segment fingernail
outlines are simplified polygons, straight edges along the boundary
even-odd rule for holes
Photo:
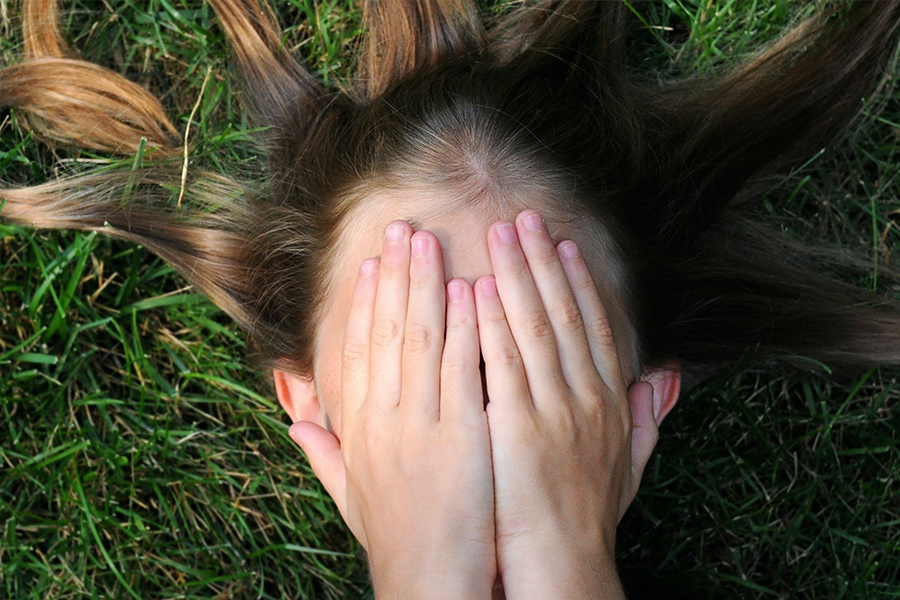
[[[516,234],[515,229],[511,223],[504,223],[497,226],[496,229],[498,236],[503,243],[512,244],[516,242]]]
[[[498,292],[495,279],[492,277],[482,281],[482,289],[485,294],[489,296],[497,296]]]
[[[421,256],[427,253],[428,249],[429,249],[430,241],[427,236],[423,235],[415,235],[411,238],[412,240],[412,254],[415,256]]]
[[[402,241],[405,233],[405,228],[401,224],[397,223],[392,223],[386,228],[385,233],[385,239],[389,242],[394,242],[394,243]]]
[[[559,253],[564,257],[572,259],[579,257],[579,251],[576,244],[571,241],[564,241],[559,246]]]
[[[294,442],[300,446],[302,446],[301,439],[299,432],[300,426],[299,428],[300,422],[292,424],[289,430],[289,435]]]
[[[458,302],[462,299],[464,291],[464,285],[458,282],[451,282],[448,286],[447,290],[447,294],[449,302],[453,303]]]
[[[527,229],[531,231],[536,232],[543,230],[543,222],[540,214],[535,213],[529,215],[524,218],[524,223]]]
[[[361,264],[359,271],[359,275],[362,277],[367,277],[373,275],[378,269],[378,263],[377,259],[368,259]]]

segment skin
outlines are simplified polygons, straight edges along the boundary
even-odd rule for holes
[[[337,437],[341,438],[341,353],[358,267],[364,260],[380,255],[382,248],[382,233],[386,225],[396,220],[405,220],[407,215],[417,215],[417,229],[434,233],[442,251],[443,279],[445,283],[456,277],[472,285],[480,277],[495,273],[488,246],[489,225],[499,219],[493,212],[479,206],[440,213],[432,208],[448,204],[448,199],[441,194],[418,191],[414,193],[375,193],[360,204],[348,217],[337,245],[345,250],[336,257],[329,286],[332,291],[317,334],[313,383],[320,407],[327,415]],[[557,240],[571,239],[584,249],[590,271],[609,316],[621,357],[621,366],[629,384],[633,382],[638,369],[634,359],[634,342],[628,318],[622,309],[622,299],[613,291],[616,287],[609,274],[612,269],[592,238],[596,237],[591,230],[560,224],[553,233]]]
[[[495,278],[480,278],[475,287],[481,348],[485,357],[487,389],[492,400],[487,407],[494,471],[498,564],[508,598],[544,598],[558,596],[562,585],[567,597],[623,597],[614,564],[615,531],[622,505],[628,504],[640,481],[630,477],[631,411],[611,325],[582,255],[570,240],[555,248],[538,213],[527,211],[518,217],[516,226],[502,222],[494,225],[488,237]],[[652,429],[637,430],[657,440],[652,416],[647,409],[635,417]],[[653,394],[649,386],[637,386],[635,394]]]
[[[486,236],[493,276],[481,276],[474,285],[457,277],[445,287],[440,240],[427,230],[414,233],[406,222],[393,222],[386,228],[381,258],[364,261],[351,298],[343,343],[341,372],[342,438],[309,421],[296,424],[291,430],[355,534],[368,550],[378,597],[426,598],[441,589],[441,597],[490,597],[491,585],[499,573],[509,598],[568,597],[623,597],[614,567],[615,526],[634,494],[658,432],[652,384],[634,384],[629,395],[611,323],[583,257],[571,241],[555,244],[535,211],[524,211],[515,223],[495,222]],[[485,407],[478,361],[480,345],[490,403]],[[285,384],[278,396],[289,395]]]

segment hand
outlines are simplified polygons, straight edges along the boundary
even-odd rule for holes
[[[500,222],[490,228],[488,240],[495,277],[480,278],[475,287],[480,341],[485,364],[495,489],[498,564],[508,599],[562,597],[571,598],[624,597],[614,566],[615,527],[638,486],[643,465],[631,469],[632,420],[627,387],[622,375],[610,325],[585,262],[570,240],[555,247],[539,214],[525,210],[514,224]],[[635,417],[640,444],[655,443],[655,422],[646,409]],[[635,384],[631,395],[653,394],[649,384]],[[652,402],[635,402],[635,407],[652,407]]]
[[[433,234],[421,230],[413,235],[408,223],[396,221],[387,226],[381,260],[371,259],[361,266],[346,331],[342,359],[342,441],[312,423],[295,424],[290,432],[307,453],[317,474],[337,504],[348,525],[368,551],[375,590],[379,597],[415,598],[439,593],[442,598],[489,598],[496,575],[494,507],[490,446],[479,365],[479,351],[473,290],[464,280],[452,280],[445,291],[439,242]]]

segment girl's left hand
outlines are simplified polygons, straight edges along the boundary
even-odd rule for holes
[[[632,412],[610,324],[586,265],[572,241],[563,242],[555,247],[539,214],[525,210],[515,224],[500,222],[489,229],[488,240],[495,276],[481,278],[476,284],[476,305],[489,402],[487,409],[494,467],[498,562],[507,599],[563,597],[570,598],[624,598],[614,562],[616,526],[639,484],[643,465],[632,465]],[[651,410],[652,386],[640,382],[631,389],[637,446],[655,445],[656,425]]]

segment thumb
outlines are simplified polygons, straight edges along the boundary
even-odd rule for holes
[[[640,485],[643,472],[658,441],[658,429],[653,410],[653,386],[647,382],[637,382],[629,388],[628,394],[632,417],[632,425],[631,480],[625,487],[619,515],[620,520],[632,502]]]
[[[337,505],[342,516],[347,520],[346,505],[346,479],[340,441],[331,433],[315,423],[302,421],[294,424],[290,427],[289,434],[293,441],[298,444],[307,456],[314,472]]]

